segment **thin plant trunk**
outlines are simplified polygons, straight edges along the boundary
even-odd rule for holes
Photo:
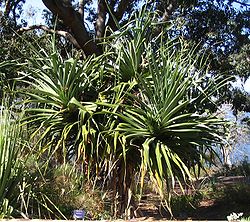
[[[142,216],[142,214],[138,209],[138,205],[134,195],[135,193],[134,185],[133,180],[134,182],[135,171],[133,165],[127,162],[128,163],[121,162],[116,173],[114,173],[114,176],[117,176],[114,180],[113,186],[116,188],[112,190],[116,190],[116,194],[117,195],[113,194],[114,201],[112,202],[117,205],[112,208],[116,210],[114,216],[116,218],[121,217],[125,217],[125,219],[130,219],[134,217],[141,216]]]

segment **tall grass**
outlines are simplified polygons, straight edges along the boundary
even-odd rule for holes
[[[0,108],[0,205],[3,207],[0,207],[0,212],[2,219],[6,216],[10,216],[12,207],[11,206],[14,202],[15,196],[19,194],[16,192],[18,184],[21,180],[22,165],[19,156],[21,152],[22,146],[20,140],[20,129],[17,119],[16,121],[10,110],[5,108],[2,105]]]
[[[52,200],[48,197],[46,192],[44,191],[44,187],[46,187],[47,183],[42,172],[42,168],[39,164],[39,160],[34,158],[32,169],[28,163],[32,155],[30,148],[33,144],[26,144],[25,141],[24,133],[27,129],[23,128],[18,120],[20,116],[16,113],[11,111],[12,110],[1,105],[0,110],[0,219],[15,217],[19,217],[30,218],[28,217],[37,218],[66,218],[54,204]]]

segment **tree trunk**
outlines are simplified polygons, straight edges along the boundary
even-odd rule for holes
[[[79,13],[74,10],[72,6],[71,1],[67,0],[43,0],[43,2],[48,9],[54,14],[58,16],[59,18],[63,20],[64,24],[69,27],[78,44],[87,56],[94,54],[99,55],[103,52],[102,51],[94,40],[90,38]]]
[[[109,15],[109,19],[107,23],[108,26],[114,31],[116,31],[118,28],[115,21],[114,22],[114,18],[119,22],[122,18],[129,5],[133,0],[121,0],[118,6],[116,11],[111,11],[112,14],[113,12],[113,16],[111,15]]]
[[[79,12],[81,19],[83,22],[84,16],[84,0],[79,0],[79,8],[78,12]]]
[[[106,5],[105,0],[99,0],[98,3],[98,12],[96,24],[96,37],[99,38],[103,37],[105,29],[106,13]]]
[[[138,204],[134,196],[134,191],[133,182],[135,175],[134,176],[135,171],[133,165],[128,162],[127,161],[126,166],[123,160],[118,168],[117,177],[116,189],[118,196],[118,202],[116,207],[117,211],[117,215],[115,216],[125,216],[125,219],[130,219],[134,217],[143,216],[139,209],[138,208]],[[114,180],[116,181],[115,177]]]

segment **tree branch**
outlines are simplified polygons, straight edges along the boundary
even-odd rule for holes
[[[9,16],[11,9],[11,4],[10,0],[7,0],[5,4],[4,14],[5,16]]]
[[[110,14],[109,19],[107,24],[114,32],[118,28],[113,18],[113,16],[115,17],[118,22],[121,20],[124,14],[127,9],[127,8],[129,5],[133,0],[121,0],[119,5],[118,6],[117,10],[113,13],[115,14],[112,16]]]
[[[100,55],[101,51],[96,42],[93,41],[88,34],[88,33],[81,18],[80,19],[79,13],[74,10],[73,8],[70,0],[42,0],[45,5],[52,13],[56,15],[63,20],[64,24],[70,28],[73,35],[79,45],[84,52],[87,56],[93,54]]]
[[[105,0],[99,0],[98,3],[98,13],[96,23],[96,37],[99,38],[103,37],[105,28],[105,23],[106,19],[107,9],[106,5]]]
[[[22,34],[24,32],[36,29],[40,29],[50,33],[55,34],[62,36],[70,41],[75,47],[79,49],[81,48],[79,44],[77,42],[75,38],[69,33],[65,31],[62,31],[51,29],[44,25],[31,25],[33,26],[25,27],[21,28],[16,31],[20,34]]]
[[[177,8],[177,0],[173,0],[171,1],[170,1],[166,9],[165,9],[163,14],[162,21],[168,21],[171,16],[176,8]]]
[[[128,6],[132,1],[130,0],[121,0],[119,6],[118,4],[117,12],[116,10],[115,15],[118,21],[121,20]]]
[[[84,19],[84,0],[79,0],[79,7],[78,12],[82,20]]]

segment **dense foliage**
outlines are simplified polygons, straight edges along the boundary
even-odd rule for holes
[[[13,170],[1,170],[8,175],[0,174],[0,188],[6,192],[12,192],[12,183],[16,184],[13,195],[2,194],[0,213],[3,217],[10,214],[33,218],[70,218],[73,209],[80,208],[87,210],[89,219],[100,219],[108,213],[114,217],[132,217],[141,215],[138,206],[144,191],[144,186],[150,181],[154,186],[162,201],[162,205],[171,213],[171,195],[176,184],[181,187],[192,185],[194,178],[199,176],[200,170],[219,162],[218,149],[225,147],[229,124],[216,113],[219,104],[227,100],[233,100],[235,110],[243,110],[229,83],[238,76],[245,80],[249,77],[248,60],[244,63],[237,63],[248,56],[247,46],[249,42],[249,19],[247,3],[240,4],[244,8],[236,9],[232,2],[208,1],[167,1],[157,1],[153,4],[144,5],[139,12],[131,13],[139,1],[110,1],[108,6],[104,1],[98,1],[98,11],[89,13],[89,21],[93,22],[96,15],[96,30],[86,30],[83,20],[83,6],[90,8],[92,1],[87,1],[86,5],[72,5],[70,1],[55,1],[42,1],[58,18],[47,14],[47,26],[57,23],[57,27],[36,26],[25,28],[16,21],[17,5],[21,11],[24,1],[2,1],[1,6],[5,5],[1,19],[1,30],[0,71],[1,75],[0,90],[9,96],[7,107],[12,106],[14,115],[7,118],[10,123],[23,111],[20,126],[25,134],[20,137],[28,141],[20,153],[24,141],[19,145],[19,122],[16,130],[3,122],[5,116],[1,113],[0,132],[0,154],[3,154],[1,168],[12,166]],[[27,31],[33,31],[21,36],[14,33],[11,27],[21,34]],[[34,31],[40,29],[54,35]],[[69,17],[76,23],[68,23]],[[97,210],[93,201],[100,205]],[[243,95],[239,89],[238,98]],[[10,159],[4,154],[11,154]]]
[[[227,83],[227,79],[213,78],[207,81],[207,73],[204,64],[206,59],[202,53],[197,54],[196,47],[192,51],[181,42],[164,39],[160,36],[148,35],[159,27],[156,14],[143,11],[137,17],[108,38],[105,44],[105,51],[101,56],[88,58],[81,60],[70,55],[66,58],[62,57],[53,40],[51,49],[46,50],[38,45],[34,46],[27,43],[34,51],[33,56],[24,63],[25,67],[21,73],[23,82],[28,84],[23,93],[27,96],[25,110],[26,116],[23,121],[31,132],[31,139],[35,138],[40,157],[49,156],[49,160],[58,165],[65,164],[74,160],[84,170],[85,179],[107,190],[112,190],[113,210],[112,214],[116,217],[120,215],[133,216],[139,199],[134,198],[142,192],[144,177],[151,179],[156,185],[162,199],[170,200],[170,192],[175,183],[191,183],[195,167],[202,168],[205,160],[212,163],[216,160],[216,144],[222,144],[223,128],[225,122],[206,109],[206,104],[213,103],[211,96]]]
[[[235,77],[235,81],[241,78],[243,85],[249,76],[249,54],[248,50],[249,40],[249,3],[243,0],[238,1],[234,0],[220,0],[212,1],[208,0],[190,1],[172,0],[170,1],[160,0],[148,3],[149,10],[158,10],[159,14],[159,20],[166,22],[171,26],[165,34],[172,38],[180,37],[189,43],[198,44],[197,51],[205,47],[207,55],[210,55],[210,67],[213,71],[213,75],[226,75],[231,74]],[[28,32],[33,38],[39,36],[43,31],[47,33],[55,33],[59,36],[57,40],[61,48],[66,47],[69,51],[73,47],[77,49],[81,48],[86,55],[95,53],[100,54],[103,50],[102,44],[104,35],[108,35],[127,22],[132,12],[136,10],[147,2],[145,1],[126,0],[120,1],[114,0],[106,1],[102,0],[95,4],[91,1],[61,1],[43,1],[48,10],[44,10],[45,25],[34,25],[26,27],[28,18],[24,18],[23,7],[25,1],[14,0],[10,1],[1,1],[2,14],[1,19],[1,39],[0,56],[3,61],[10,58],[15,59],[20,57],[19,50],[25,51],[26,47],[22,48],[25,44],[17,38],[17,34],[13,35],[13,30],[21,34]],[[248,111],[249,106],[247,96],[242,90],[235,92],[234,88],[229,85],[221,90],[224,94],[221,98],[221,102],[226,101],[232,104],[236,114],[240,110]],[[13,77],[14,73],[8,70],[9,79]],[[71,27],[72,23],[67,20],[70,18],[74,20],[74,27]],[[56,19],[56,15],[58,15],[56,30],[54,30],[54,26]],[[36,17],[36,10],[32,15]]]

